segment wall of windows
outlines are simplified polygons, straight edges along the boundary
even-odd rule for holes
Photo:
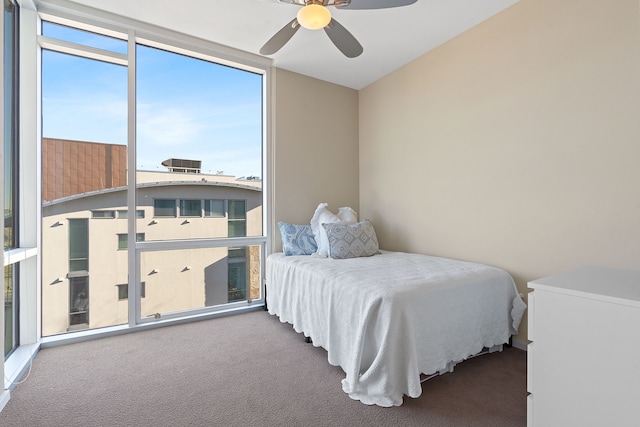
[[[114,333],[171,317],[215,316],[218,311],[242,310],[262,303],[262,276],[266,238],[266,163],[269,67],[268,60],[155,27],[69,3],[25,0],[3,0],[5,8],[1,27],[3,63],[1,74],[3,147],[0,151],[1,198],[4,212],[4,315],[0,317],[0,340],[6,357],[0,368],[4,378],[4,390],[0,390],[0,411],[9,398],[9,392],[41,345],[87,337],[87,327],[98,333]],[[164,99],[173,92],[195,95],[202,89],[186,91],[175,84],[139,86],[137,91],[145,100],[136,99],[136,64],[140,75],[164,69],[163,59],[180,57],[185,63],[213,67],[224,76],[241,70],[261,96],[258,103],[250,104],[256,114],[244,114],[252,123],[231,120],[227,109],[214,109],[188,98],[172,104],[160,104],[148,96],[155,87]],[[201,201],[201,216],[195,216],[198,202],[189,202],[182,208],[194,216],[154,217],[154,199],[169,199],[180,200]],[[229,237],[229,200],[245,200],[246,237]],[[226,84],[205,95],[211,99],[234,99]],[[231,159],[254,158],[254,168],[241,171]],[[196,140],[194,132],[211,123],[217,124],[206,133],[209,143]],[[232,152],[229,147],[241,147],[243,138],[257,143],[251,149]],[[166,295],[178,293],[182,304],[168,308]],[[244,131],[227,138],[222,129],[233,126]],[[147,157],[145,146],[163,155],[161,159]],[[188,116],[184,106],[191,106],[203,116]],[[180,150],[160,150],[173,140]],[[70,103],[58,94],[81,95]],[[171,163],[173,170],[163,165],[167,159],[190,161]],[[85,112],[93,114],[96,119],[84,121]],[[199,155],[216,152],[217,160]],[[188,288],[178,287],[190,276]],[[235,291],[244,285],[244,296]],[[193,255],[196,262],[183,262]],[[244,248],[244,259],[236,249]],[[145,271],[146,262],[155,266]],[[18,11],[17,3],[27,4]],[[87,72],[73,75],[80,68]]]
[[[122,20],[88,24],[45,13],[39,39],[42,55],[42,335],[54,337],[82,330],[124,325],[132,326],[164,319],[252,306],[263,302],[262,281],[266,243],[264,175],[266,160],[266,102],[268,66],[264,63],[248,65],[218,57],[204,42],[162,32],[161,36],[129,26]]]

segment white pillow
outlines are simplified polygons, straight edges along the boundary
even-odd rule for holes
[[[340,207],[336,215],[327,209],[328,203],[320,203],[317,208],[310,222],[311,227],[318,247],[316,254],[322,256],[327,257],[329,253],[329,243],[326,231],[321,224],[334,223],[353,224],[357,222],[357,214],[351,207]]]
[[[340,207],[338,211],[337,215],[343,223],[348,224],[352,224],[357,222],[357,213],[350,207]]]

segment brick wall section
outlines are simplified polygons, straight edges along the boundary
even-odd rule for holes
[[[49,138],[43,138],[42,145],[42,196],[44,201],[49,201],[82,193],[126,185],[126,169],[127,165],[126,146],[120,145]]]

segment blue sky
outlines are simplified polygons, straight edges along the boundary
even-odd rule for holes
[[[137,169],[166,171],[160,163],[170,157],[202,160],[202,173],[215,173],[219,171],[238,177],[252,175],[262,176],[261,163],[262,135],[262,76],[252,73],[144,46],[137,46]],[[127,144],[127,67],[43,50],[43,136],[47,137],[119,144]],[[43,30],[43,35],[123,53],[126,53],[126,42],[71,30],[48,24]]]

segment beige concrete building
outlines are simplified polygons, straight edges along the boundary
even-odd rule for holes
[[[105,179],[99,175],[92,178],[93,185],[89,191],[43,201],[42,250],[42,325],[43,337],[73,330],[119,325],[128,322],[128,216],[134,214],[127,210],[127,186],[123,185],[107,187]],[[170,168],[165,172],[137,171],[136,236],[137,241],[181,240],[251,236],[262,234],[262,181],[257,177],[236,178],[231,176],[202,174],[199,169],[177,172]],[[139,277],[141,300],[141,316],[160,316],[170,313],[218,305],[260,297],[260,246],[244,247],[210,247],[193,249],[141,251],[139,261]],[[63,173],[57,187],[68,187],[73,175]],[[88,142],[58,141],[62,145],[87,147]],[[57,173],[43,173],[43,187],[48,186],[47,177],[60,175],[60,169]],[[93,168],[101,164],[93,159],[83,163]],[[74,157],[61,163],[74,164]],[[76,188],[83,184],[75,176]],[[68,149],[66,153],[85,151]]]

